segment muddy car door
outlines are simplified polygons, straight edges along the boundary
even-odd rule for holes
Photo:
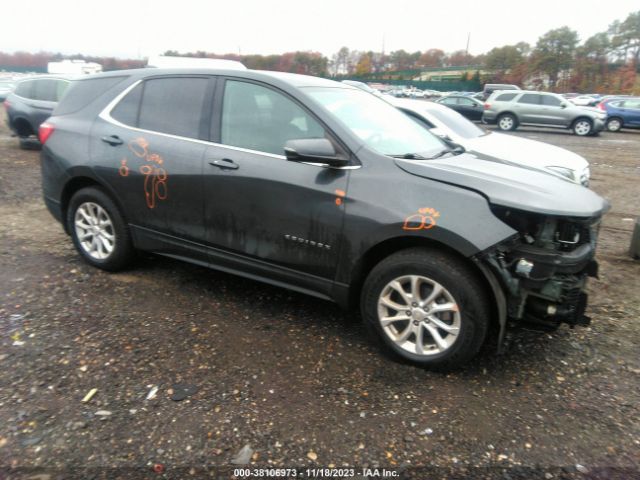
[[[150,249],[166,253],[181,250],[183,241],[202,242],[204,238],[202,183],[202,162],[207,143],[200,138],[207,135],[211,102],[215,79],[208,76],[166,76],[147,79],[131,86],[96,119],[92,133],[92,155],[96,162],[95,170],[113,190],[121,203],[138,243]]]
[[[312,285],[315,290],[330,291],[341,241],[342,221],[349,168],[332,168],[286,160],[284,145],[289,140],[313,138],[331,138],[331,134],[309,111],[284,93],[266,85],[253,82],[228,79],[216,92],[216,108],[211,134],[214,144],[206,151],[204,164],[205,216],[208,243],[214,247],[212,263],[219,265],[226,263],[229,254],[242,256],[247,271],[260,276],[266,268],[270,275],[303,289]]]

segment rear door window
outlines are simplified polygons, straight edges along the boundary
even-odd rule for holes
[[[308,138],[325,138],[325,130],[315,119],[291,99],[269,88],[247,82],[228,80],[225,86],[222,109],[221,130],[221,143],[229,145],[272,154],[284,155],[284,146],[288,140]]]
[[[209,84],[209,79],[204,77],[173,77],[147,80],[144,85],[138,118],[138,127],[142,129],[191,138],[198,138],[199,134],[205,98]]]
[[[636,109],[640,109],[640,100],[625,100],[624,103],[624,107],[627,108]]]
[[[536,94],[523,94],[518,101],[518,103],[531,104],[539,105],[539,99],[540,95]]]

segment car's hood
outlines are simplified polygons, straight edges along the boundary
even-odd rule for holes
[[[549,166],[561,166],[581,173],[588,165],[587,161],[581,156],[560,147],[537,141],[511,135],[491,132],[492,133],[464,141],[463,146],[467,149],[493,158],[498,161],[540,169],[544,169]]]
[[[468,153],[435,160],[412,160],[396,159],[396,164],[402,169],[411,174],[476,191],[483,195],[493,204],[541,214],[562,216],[591,217],[599,216],[608,210],[609,206],[607,201],[589,189],[544,173],[481,159]]]

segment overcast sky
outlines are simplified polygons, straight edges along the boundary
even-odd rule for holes
[[[470,53],[479,54],[498,46],[524,41],[534,44],[540,35],[551,29],[566,25],[578,32],[581,40],[606,29],[612,21],[625,18],[629,13],[640,9],[639,0],[543,0],[523,1],[461,0],[453,1],[393,0],[384,2],[337,0],[294,1],[242,0],[108,0],[99,2],[88,0],[31,0],[26,3],[14,0],[3,2],[0,51],[44,51],[138,58],[160,53],[172,49],[184,52],[200,50],[219,53],[265,54],[299,50],[315,50],[329,56],[345,45],[351,49],[381,51],[384,42],[386,52],[399,49],[411,51],[439,48],[448,51],[464,49],[470,32]]]

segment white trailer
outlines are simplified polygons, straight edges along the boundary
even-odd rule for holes
[[[49,62],[47,69],[48,73],[53,74],[93,74],[102,72],[102,65],[94,62],[87,62],[83,60],[67,60],[69,59],[56,62]]]

